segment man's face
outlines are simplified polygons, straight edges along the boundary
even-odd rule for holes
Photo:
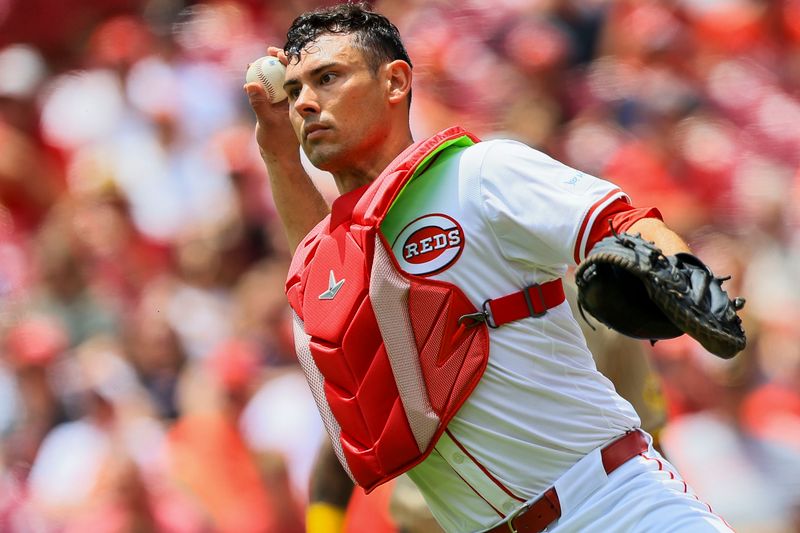
[[[310,161],[318,168],[332,172],[342,171],[356,166],[372,153],[388,135],[389,121],[387,117],[389,106],[386,98],[388,90],[381,77],[370,69],[361,50],[352,45],[352,35],[323,35],[304,49],[298,62],[292,61],[287,67],[285,87],[288,95],[291,121],[302,146]]]

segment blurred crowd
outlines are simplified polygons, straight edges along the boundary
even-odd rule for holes
[[[253,136],[254,120],[241,87],[247,64],[273,44],[283,45],[287,25],[301,12],[330,2],[306,0],[0,0],[0,532],[301,532],[313,456],[323,434],[315,406],[296,363],[282,287],[289,257]],[[412,128],[417,139],[458,123],[482,137],[515,137],[581,170],[619,183],[638,206],[658,205],[665,219],[718,274],[730,274],[729,293],[744,298],[748,348],[732,361],[719,361],[686,337],[647,347],[666,400],[667,422],[661,433],[662,448],[705,499],[739,531],[800,532],[800,282],[800,4],[798,0],[380,0],[372,4],[398,24],[415,65]],[[336,195],[332,179],[308,167],[327,198]],[[387,519],[384,530],[400,530]]]

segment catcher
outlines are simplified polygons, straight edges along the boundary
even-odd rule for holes
[[[289,29],[285,48],[268,50],[285,62],[288,103],[271,105],[259,83],[245,85],[258,121],[256,136],[269,174],[274,199],[294,254],[285,290],[293,312],[296,350],[331,438],[326,454],[367,492],[407,471],[444,531],[730,531],[726,524],[699,500],[653,446],[633,408],[597,370],[565,297],[562,279],[570,265],[581,264],[581,307],[608,323],[643,338],[657,340],[686,331],[723,358],[732,355],[745,342],[735,312],[742,302],[727,300],[719,279],[690,254],[687,244],[662,222],[655,209],[634,208],[619,187],[571,168],[522,143],[499,139],[484,142],[457,126],[415,142],[409,123],[412,65],[395,25],[363,5],[347,3],[299,16]],[[606,313],[609,286],[627,298],[635,280],[663,314]],[[310,525],[336,516],[325,502],[342,504],[347,489],[315,479]],[[341,195],[329,210],[299,161],[299,146],[317,168],[331,172]]]

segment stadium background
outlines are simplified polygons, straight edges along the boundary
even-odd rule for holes
[[[0,0],[0,531],[301,532],[308,470],[322,431],[294,358],[281,286],[288,256],[252,133],[253,119],[241,87],[247,63],[283,40],[284,29],[299,12],[322,4],[318,1]],[[640,345],[653,365],[667,420],[660,434],[664,450],[706,501],[740,532],[800,532],[800,171],[800,0],[532,0],[384,1],[373,4],[398,24],[416,66],[412,123],[417,138],[457,122],[483,137],[502,135],[520,139],[582,170],[618,182],[638,205],[655,205],[716,272],[732,273],[729,292],[744,296],[748,348],[732,361],[718,360],[687,339]],[[387,491],[377,491],[366,514],[387,532],[397,531],[386,511]],[[330,179],[314,173],[326,196],[336,194]],[[620,353],[615,368],[625,379],[626,353]]]

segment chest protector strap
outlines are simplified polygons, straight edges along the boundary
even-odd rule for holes
[[[451,128],[408,148],[371,184],[341,196],[333,204],[331,214],[312,231],[296,250],[285,289],[295,316],[295,340],[297,352],[339,460],[354,481],[369,491],[413,467],[426,458],[449,422],[477,384],[486,366],[489,352],[488,326],[459,323],[459,317],[478,311],[455,285],[401,272],[388,244],[380,232],[380,223],[404,185],[443,150],[462,149],[478,140],[461,128]]]

